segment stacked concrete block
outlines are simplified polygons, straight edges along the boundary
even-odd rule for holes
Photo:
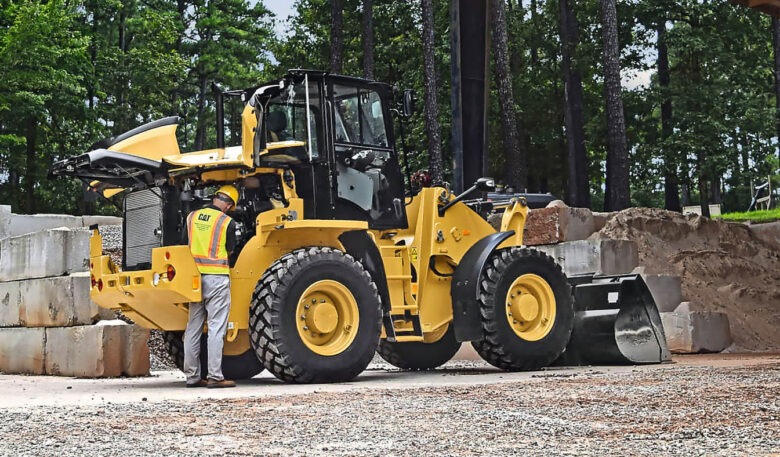
[[[89,231],[79,228],[74,230],[64,229],[52,229],[0,240],[0,372],[7,373],[43,374],[84,377],[142,376],[149,374],[149,331],[121,321],[101,322],[100,318],[114,314],[101,309],[90,299],[89,253]]]
[[[0,282],[58,276],[88,270],[89,260],[89,232],[84,230],[54,229],[4,239],[0,241]]]
[[[40,375],[45,373],[45,358],[46,328],[5,328],[0,330],[0,372]]]
[[[26,215],[12,214],[10,206],[0,206],[0,239],[28,234],[58,228],[84,228],[95,224],[102,225],[119,225],[123,222],[121,218],[110,216],[77,216],[54,214],[44,214]]]
[[[573,241],[584,240],[594,233],[595,227],[593,215],[589,209],[555,206],[546,208],[530,210],[526,222],[524,236],[524,244],[529,246],[544,245]]]
[[[10,234],[10,226],[12,215],[11,211],[11,207],[7,205],[0,205],[0,240],[7,238]]]
[[[704,352],[721,352],[732,344],[727,314],[721,312],[687,311],[681,308],[680,311],[660,313],[670,351],[674,353],[686,354]]]
[[[548,254],[556,260],[562,267],[567,276],[591,273],[609,275],[626,274],[631,272],[638,266],[638,250],[635,242],[624,240],[595,239],[597,240],[585,240],[533,247]]]

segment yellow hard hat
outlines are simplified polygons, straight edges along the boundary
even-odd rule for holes
[[[239,196],[238,190],[232,185],[224,185],[216,191],[216,194],[223,194],[228,197],[233,201],[234,206],[237,204]]]

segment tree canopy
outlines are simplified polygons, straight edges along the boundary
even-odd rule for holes
[[[231,89],[247,87],[281,75],[288,68],[328,69],[337,64],[343,73],[360,77],[368,70],[375,78],[425,93],[424,61],[433,63],[437,123],[424,122],[421,111],[407,125],[411,172],[427,167],[431,137],[441,147],[444,180],[451,179],[449,1],[426,0],[432,16],[432,44],[424,46],[423,1],[295,0],[291,18],[275,18],[259,0],[0,0],[0,203],[12,205],[15,212],[92,212],[99,210],[76,181],[46,179],[47,168],[54,160],[85,152],[96,141],[168,115],[180,116],[179,139],[183,151],[215,146],[212,82]],[[769,16],[720,0],[615,0],[617,60],[622,85],[614,85],[614,58],[605,69],[602,0],[503,0],[488,3],[501,6],[507,34],[494,29],[493,36],[507,41],[491,53],[488,155],[490,173],[500,180],[513,176],[510,167],[524,166],[522,184],[529,192],[550,192],[571,202],[603,209],[607,177],[607,152],[616,132],[609,129],[605,81],[611,81],[609,94],[622,97],[630,205],[669,207],[671,191],[681,204],[722,203],[726,209],[743,210],[749,205],[751,184],[778,169],[775,69],[772,21]],[[280,21],[286,21],[287,34],[275,36]],[[509,131],[511,141],[507,141],[507,118],[517,126]],[[567,164],[579,156],[577,167]]]

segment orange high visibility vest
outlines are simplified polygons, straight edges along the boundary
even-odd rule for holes
[[[188,216],[187,223],[189,244],[190,250],[200,273],[206,274],[229,275],[228,253],[225,246],[228,227],[232,219],[221,211],[211,208],[204,208],[193,212]]]

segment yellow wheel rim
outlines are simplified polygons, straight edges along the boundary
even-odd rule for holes
[[[423,343],[433,343],[439,341],[446,333],[449,328],[449,324],[446,324],[442,326],[433,331],[428,333],[424,333],[423,338]]]
[[[357,301],[347,287],[341,283],[333,280],[321,280],[309,286],[302,295],[296,308],[296,327],[303,343],[312,351],[323,356],[333,356],[341,353],[348,348],[355,338],[358,329],[359,315]]]
[[[527,341],[537,341],[545,337],[553,327],[556,315],[556,301],[552,290],[548,283],[540,276],[533,274],[525,274],[518,277],[510,286],[506,296],[505,305],[506,317],[511,329],[521,338]]]

